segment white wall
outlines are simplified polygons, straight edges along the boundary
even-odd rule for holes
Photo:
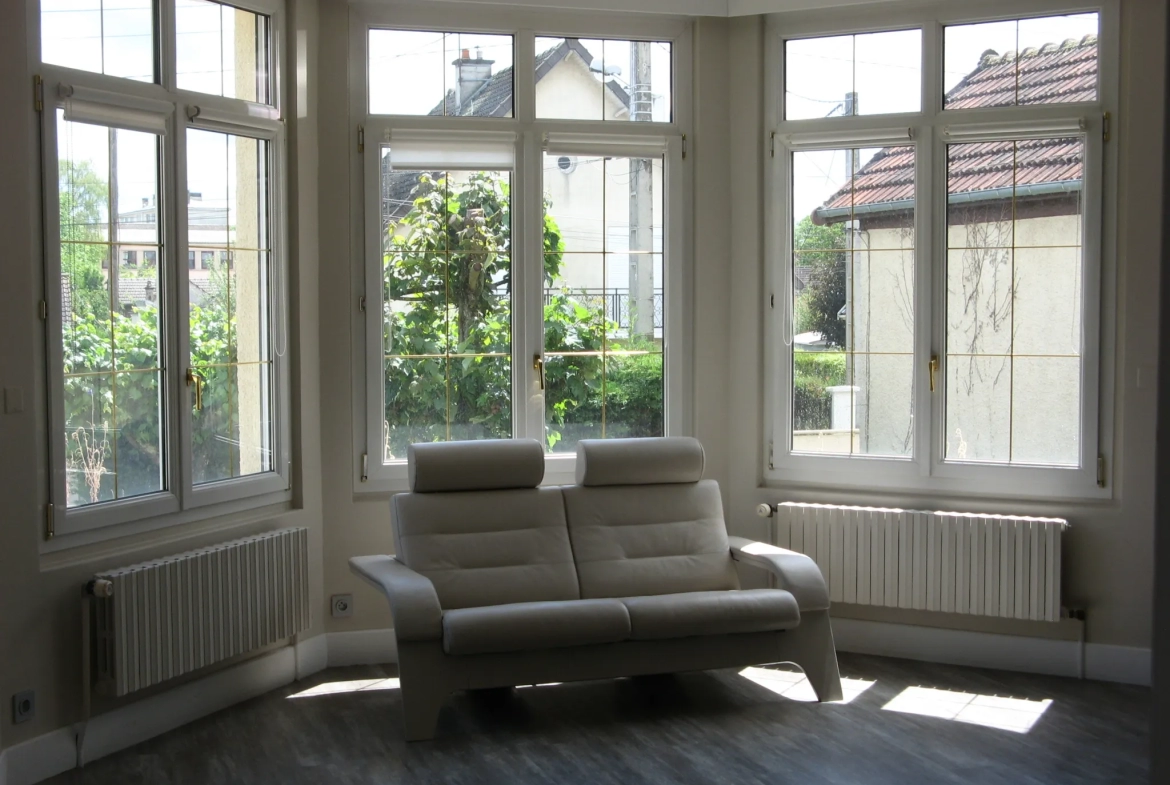
[[[1153,558],[1154,357],[1157,345],[1159,263],[1166,2],[1122,0],[1121,93],[1114,143],[1118,151],[1117,254],[1107,253],[1106,298],[1116,298],[1116,347],[1105,358],[1115,369],[1116,398],[1111,501],[1087,503],[1045,503],[977,498],[946,497],[947,508],[972,511],[1019,512],[1067,517],[1073,523],[1064,560],[1065,602],[1087,608],[1087,637],[1090,642],[1139,647],[1150,646]],[[762,486],[761,457],[766,442],[762,375],[763,279],[761,172],[765,166],[761,130],[763,17],[741,17],[731,21],[731,175],[734,185],[732,209],[732,268],[731,373],[731,454],[729,458],[732,502],[729,525],[737,535],[765,537],[766,525],[753,514],[758,502],[796,500],[917,507],[941,502],[937,497]],[[839,608],[838,615],[871,616],[868,608]]]

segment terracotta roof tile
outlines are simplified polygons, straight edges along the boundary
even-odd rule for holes
[[[1081,39],[1000,55],[990,51],[984,54],[978,67],[947,94],[945,104],[948,109],[1016,105],[1047,103],[1091,101],[1096,95],[1098,47],[1095,35]],[[949,146],[948,190],[951,194],[984,191],[1005,187],[1080,180],[1083,176],[1083,146],[1078,139],[1060,138],[1005,142],[966,143]],[[914,199],[914,147],[885,147],[859,169],[852,184],[835,193],[817,212]]]

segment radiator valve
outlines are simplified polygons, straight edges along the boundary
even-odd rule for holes
[[[97,598],[108,598],[113,596],[114,590],[114,584],[108,580],[98,578],[89,581],[86,585],[86,593]]]
[[[775,509],[773,505],[765,503],[762,503],[757,506],[756,510],[758,517],[769,518],[773,516]]]

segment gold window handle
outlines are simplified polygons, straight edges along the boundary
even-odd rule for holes
[[[203,407],[203,390],[204,382],[203,378],[192,369],[188,368],[186,374],[186,382],[188,387],[195,385],[195,398],[194,405],[196,411],[202,411]]]
[[[939,366],[939,359],[937,354],[930,359],[929,366],[929,388],[931,393],[935,392],[936,386],[936,376]]]
[[[539,372],[539,386],[541,390],[544,390],[546,385],[544,361],[540,354],[534,354],[533,369]]]

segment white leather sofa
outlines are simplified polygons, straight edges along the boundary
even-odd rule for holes
[[[432,739],[445,696],[459,690],[792,662],[804,669],[820,701],[841,699],[840,682],[828,613],[828,591],[817,565],[801,554],[727,535],[717,483],[701,479],[705,461],[700,443],[690,438],[582,440],[577,453],[577,485],[541,488],[545,458],[538,442],[518,440],[417,444],[408,453],[410,493],[397,494],[392,501],[396,554],[354,557],[350,569],[386,594],[393,614],[407,740]],[[772,572],[776,589],[740,589],[736,563]]]

